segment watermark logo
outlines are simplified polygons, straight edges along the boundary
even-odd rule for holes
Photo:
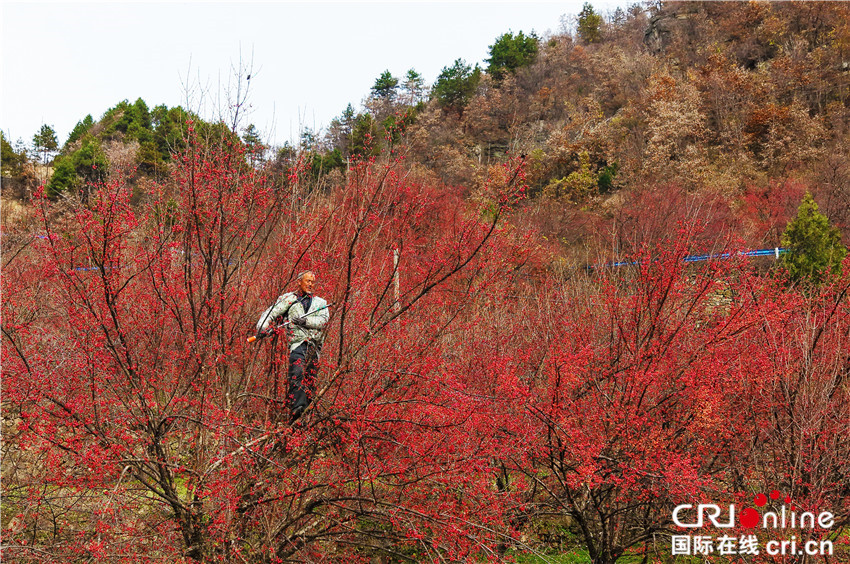
[[[768,494],[758,493],[753,500],[754,507],[745,507],[738,513],[734,504],[725,507],[715,504],[682,504],[675,507],[672,514],[674,524],[683,529],[701,529],[705,528],[730,529],[737,527],[755,530],[750,534],[732,536],[728,534],[718,535],[672,535],[672,555],[757,555],[763,552],[769,555],[833,555],[833,546],[831,540],[813,540],[814,529],[830,529],[834,524],[834,514],[826,512],[799,511],[788,495],[783,498],[778,490],[769,492],[769,499],[773,501],[769,508]],[[767,540],[762,547],[761,542],[768,532],[779,533],[788,538]]]
[[[731,528],[735,526],[735,508],[734,504],[729,506],[728,515],[728,522],[722,522],[722,520],[718,520],[722,512],[721,506],[713,504],[698,504],[696,512],[696,520],[692,522],[682,521],[680,516],[684,512],[688,512],[693,509],[693,505],[687,504],[677,506],[674,510],[672,515],[673,521],[677,526],[684,528],[701,528],[706,525],[705,519],[718,528]]]

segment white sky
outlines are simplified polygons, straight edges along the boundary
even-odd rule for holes
[[[253,60],[249,114],[243,124],[254,123],[275,146],[296,137],[302,125],[321,130],[351,102],[357,110],[377,77],[386,69],[401,79],[409,68],[416,68],[430,86],[444,67],[463,57],[469,64],[484,63],[489,45],[506,31],[543,34],[560,32],[562,16],[576,16],[584,0],[565,0],[558,2],[431,2],[373,2],[140,3],[14,2],[0,0],[0,127],[12,143],[21,137],[28,145],[43,122],[54,127],[61,145],[77,122],[90,113],[95,119],[122,100],[144,99],[151,108],[159,104],[187,106],[186,84],[192,88],[190,107],[208,118],[225,103],[219,99],[241,54],[243,61]],[[592,0],[595,11],[605,14],[626,1]]]

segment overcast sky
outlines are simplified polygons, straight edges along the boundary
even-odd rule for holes
[[[120,101],[143,98],[151,108],[158,104],[190,106],[208,118],[226,104],[222,95],[241,56],[243,63],[254,62],[249,101],[252,106],[244,124],[254,123],[275,146],[296,137],[302,125],[317,130],[327,126],[350,102],[358,109],[376,79],[386,68],[399,78],[411,67],[420,72],[430,86],[444,67],[461,57],[471,64],[484,62],[488,48],[502,32],[558,33],[581,9],[583,0],[517,3],[397,2],[390,3],[334,2],[180,3],[148,2],[142,3],[0,2],[0,127],[11,141],[21,138],[29,144],[42,123],[52,125],[63,144],[75,124],[89,113],[96,119]],[[593,0],[597,12],[606,13],[624,2]]]

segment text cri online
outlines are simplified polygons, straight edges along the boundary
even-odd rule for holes
[[[796,512],[788,510],[783,506],[779,512],[768,511],[764,513],[761,522],[762,529],[784,529],[788,528],[811,529],[817,528],[828,529],[834,525],[834,515],[826,511],[822,512],[817,515],[811,512],[804,512],[798,516]],[[692,522],[682,522],[680,514],[693,509],[693,505],[684,504],[676,507],[672,516],[674,523],[681,528],[701,528],[709,522],[717,528],[733,528],[736,524],[735,504],[730,504],[726,521],[720,519],[723,510],[716,504],[699,504],[696,509],[696,520]]]

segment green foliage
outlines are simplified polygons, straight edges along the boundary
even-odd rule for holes
[[[140,98],[132,105],[132,111],[124,115],[126,120],[129,117],[127,125],[127,133],[130,138],[138,139],[142,142],[149,140],[151,136],[152,122],[149,110],[146,103]]]
[[[418,111],[418,106],[406,108],[404,112],[399,114],[390,115],[382,122],[382,126],[385,133],[385,137],[390,147],[400,142],[402,137],[410,125],[415,123]]]
[[[155,174],[165,171],[173,152],[181,149],[184,143],[184,129],[187,119],[193,117],[180,107],[170,108],[164,105],[157,106],[151,111],[144,100],[140,98],[131,104],[126,99],[105,112],[98,128],[94,127],[95,123],[90,114],[79,122],[72,131],[64,149],[66,155],[72,157],[75,169],[85,170],[84,178],[92,175],[84,163],[96,164],[96,160],[107,163],[99,144],[104,140],[136,141],[139,145],[137,156],[140,171],[146,174]],[[69,189],[74,184],[66,177],[60,181],[64,189]],[[93,149],[92,142],[96,142],[97,150]],[[86,147],[83,154],[77,155],[82,150]],[[96,152],[101,157],[93,157]]]
[[[242,139],[247,147],[250,149],[252,149],[262,144],[262,140],[258,131],[254,124],[249,124],[243,132]]]
[[[578,17],[578,26],[577,30],[579,38],[586,43],[595,43],[600,41],[602,37],[601,30],[603,19],[601,15],[597,14],[590,3],[585,3]]]
[[[341,123],[345,125],[349,128],[348,132],[350,134],[351,126],[354,122],[355,118],[357,114],[351,104],[349,103],[344,111],[341,116]]]
[[[335,151],[339,154],[340,163],[344,162],[350,155],[359,158],[378,155],[385,148],[391,150],[395,144],[399,142],[407,129],[415,121],[418,114],[424,107],[424,102],[419,102],[414,105],[399,105],[395,111],[383,117],[378,117],[368,112],[357,114],[350,103],[341,116],[332,120],[327,133],[324,151],[326,160],[322,162],[322,170],[327,171],[337,167],[336,157],[331,154]],[[310,151],[318,152],[318,140],[314,137],[309,147],[301,147]],[[416,81],[422,79],[414,70],[408,73],[408,79]],[[410,101],[410,96],[401,101],[405,104]],[[316,160],[313,165],[313,170],[318,169]],[[341,164],[338,168],[345,169]]]
[[[406,74],[403,86],[405,94],[405,98],[404,102],[409,105],[416,105],[423,101],[423,98],[425,94],[425,80],[423,76],[414,69],[409,69]]]
[[[46,187],[46,195],[51,198],[56,198],[61,194],[67,192],[72,192],[79,182],[74,165],[71,158],[67,156],[58,156],[54,162],[54,170]]]
[[[455,111],[461,114],[475,93],[481,78],[481,70],[477,64],[474,68],[467,65],[463,59],[457,59],[451,67],[444,67],[434,84],[432,91],[432,95],[443,109]]]
[[[180,107],[169,108],[163,105],[157,106],[148,113],[146,104],[140,99],[136,103],[127,126],[128,136],[138,139],[140,146],[138,157],[140,170],[147,174],[153,174],[157,171],[164,171],[171,159],[171,154],[183,148],[184,144],[184,131],[185,123],[191,116]]]
[[[371,89],[373,94],[376,98],[388,101],[394,100],[397,94],[397,89],[399,82],[399,78],[393,77],[389,70],[385,70],[376,80],[372,88]]]
[[[148,174],[154,174],[162,160],[161,155],[158,150],[156,144],[151,140],[140,143],[140,144],[137,156],[139,163],[139,169]]]
[[[349,140],[349,148],[350,154],[361,157],[378,155],[380,151],[380,147],[378,133],[378,125],[374,118],[368,112],[357,116],[353,125]]]
[[[323,154],[317,153],[313,153],[309,161],[310,165],[310,172],[314,179],[318,179],[322,176],[327,174],[336,169],[344,171],[346,167],[346,164],[339,149],[335,149]]]
[[[263,161],[265,157],[265,153],[267,148],[263,143],[260,132],[257,129],[254,124],[249,124],[243,132],[242,139],[248,153],[248,157],[252,164]]]
[[[80,150],[74,153],[72,157],[72,161],[77,174],[86,182],[95,182],[104,180],[108,166],[108,162],[98,139],[90,137],[84,139]]]
[[[328,129],[327,138],[331,147],[340,150],[342,154],[346,156],[350,154],[349,150],[350,138],[357,114],[351,104],[349,103],[347,107],[343,112],[341,116],[332,120]]]
[[[157,147],[160,162],[169,162],[171,153],[182,149],[185,144],[185,125],[187,120],[193,117],[181,107],[169,108],[163,104],[155,107],[151,113],[151,124],[153,128],[153,140]]]
[[[568,552],[558,551],[554,553],[546,553],[542,554],[536,553],[530,553],[511,552],[510,554],[518,564],[585,564],[590,561],[589,555],[586,549],[577,547]]]
[[[83,137],[91,128],[94,124],[94,120],[90,114],[82,120],[78,122],[70,134],[68,139],[66,142],[66,146],[71,144]]]
[[[10,162],[17,158],[17,155],[14,151],[12,147],[8,142],[5,137],[2,131],[0,131],[0,160],[2,160],[3,166],[4,169],[12,163]]]
[[[3,149],[0,153],[0,162],[2,162],[2,175],[9,177],[16,177],[21,175],[23,166],[27,159],[25,151],[17,152],[6,139],[4,134],[0,130],[0,145]]]
[[[828,218],[821,213],[811,194],[807,192],[799,206],[797,215],[788,225],[781,239],[782,246],[788,248],[789,252],[781,256],[780,264],[787,269],[790,279],[794,282],[821,283],[831,275],[838,273],[847,251],[841,241],[841,234],[837,227],[830,225]]]
[[[274,166],[281,173],[289,170],[293,166],[294,166],[298,159],[298,153],[296,148],[287,141],[282,146],[277,148],[274,159]]]
[[[533,33],[526,37],[521,30],[515,37],[510,31],[499,37],[494,44],[489,47],[490,58],[486,59],[488,63],[487,73],[500,81],[507,73],[513,72],[518,68],[529,65],[535,61],[538,53],[538,37]]]
[[[146,103],[140,98],[132,104],[125,100],[106,112],[102,120],[105,125],[103,136],[108,137],[115,137],[117,133],[123,134],[127,140],[137,140],[141,143],[152,139],[152,119]]]
[[[613,188],[613,180],[619,170],[619,166],[616,162],[612,164],[604,166],[598,173],[597,184],[600,194],[604,194],[610,192]]]
[[[613,13],[611,17],[611,24],[617,27],[621,27],[625,24],[627,20],[627,16],[623,9],[618,6]]]
[[[100,141],[92,136],[85,136],[82,141],[80,149],[68,155],[64,155],[57,158],[54,164],[54,172],[49,181],[46,190],[48,197],[55,197],[64,192],[72,192],[84,184],[104,181],[106,177],[108,166],[108,162],[101,146]]]
[[[49,154],[58,150],[59,146],[55,131],[50,125],[43,124],[38,132],[33,136],[33,142],[34,152],[42,154],[42,160],[43,164],[47,164],[49,161]]]
[[[300,134],[300,140],[299,145],[302,150],[306,150],[308,151],[316,149],[318,142],[318,137],[317,133],[308,127],[304,127]]]

